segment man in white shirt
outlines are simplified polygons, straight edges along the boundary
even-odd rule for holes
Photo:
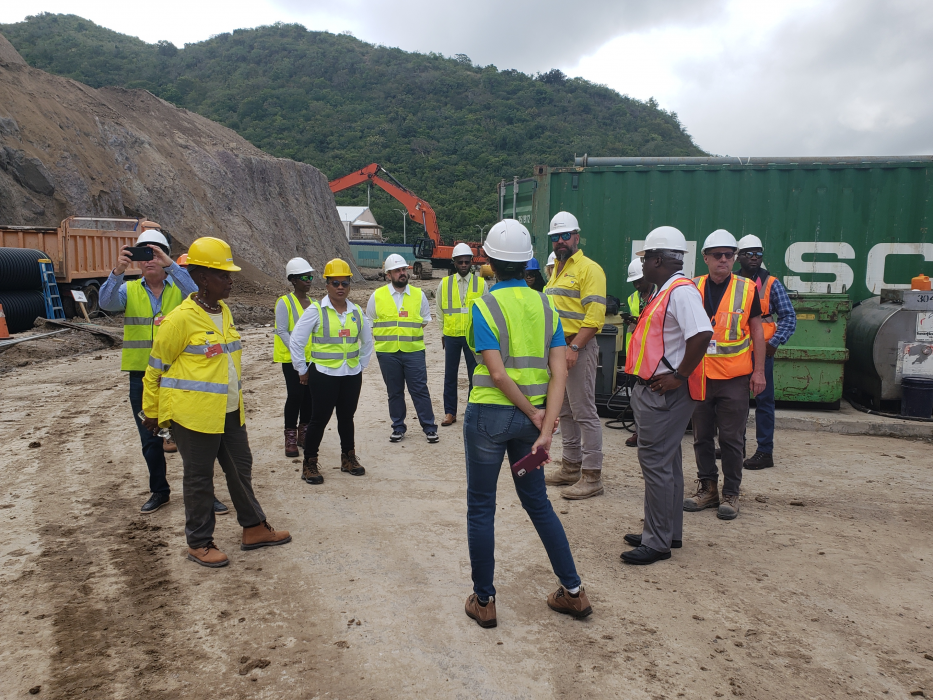
[[[327,295],[318,303],[312,303],[294,326],[289,343],[293,366],[298,373],[302,384],[307,384],[313,397],[312,413],[305,436],[302,480],[310,484],[324,483],[318,464],[319,448],[331,416],[336,410],[341,448],[341,471],[360,477],[366,473],[355,453],[355,435],[354,418],[362,387],[362,372],[369,364],[374,347],[371,323],[364,317],[360,308],[347,299],[352,274],[348,264],[339,258],[326,263],[324,273]],[[305,348],[311,340],[311,366],[305,363]]]
[[[424,336],[424,327],[432,320],[427,297],[420,288],[409,285],[409,265],[401,255],[393,254],[387,257],[384,268],[390,283],[375,290],[368,302],[365,315],[373,321],[373,334],[375,350],[387,389],[389,410],[393,431],[389,441],[394,443],[402,440],[407,430],[404,390],[407,384],[419,421],[429,443],[437,443],[439,439],[427,382]]]

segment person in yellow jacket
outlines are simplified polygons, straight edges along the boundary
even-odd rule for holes
[[[577,500],[601,495],[603,491],[601,476],[603,458],[602,447],[602,425],[596,410],[595,387],[599,351],[595,337],[604,325],[606,308],[606,280],[604,271],[596,262],[586,257],[580,248],[580,227],[576,217],[567,212],[559,212],[551,219],[549,236],[556,256],[556,266],[544,292],[553,300],[563,324],[568,348],[567,356],[568,378],[561,416],[562,458],[560,468],[546,476],[546,483],[550,485],[571,485],[560,493],[563,498]]]
[[[298,257],[289,260],[286,266],[286,277],[293,287],[293,292],[282,296],[277,300],[275,308],[275,329],[273,353],[273,361],[281,364],[286,384],[287,393],[284,409],[284,417],[285,457],[295,457],[299,455],[298,444],[304,445],[305,434],[312,410],[312,398],[306,384],[302,384],[297,373],[292,365],[292,357],[289,346],[292,332],[297,322],[313,302],[310,293],[314,270],[305,259]],[[304,348],[302,354],[307,362],[309,356],[310,348]]]
[[[424,328],[431,320],[430,307],[426,296],[421,289],[409,284],[409,265],[401,255],[391,254],[386,258],[384,269],[390,283],[379,288],[369,297],[365,315],[372,321],[375,350],[388,393],[389,414],[392,421],[393,432],[389,442],[400,442],[407,432],[404,390],[407,384],[419,421],[429,443],[435,443],[439,441],[427,380],[424,337]]]
[[[473,373],[476,366],[476,359],[466,343],[466,331],[473,302],[486,292],[485,280],[481,276],[472,272],[473,251],[466,243],[458,243],[451,254],[456,273],[442,279],[436,291],[436,303],[438,318],[442,328],[441,344],[445,354],[445,367],[443,399],[445,415],[441,425],[448,426],[456,422],[458,398],[457,386],[461,354],[465,358],[471,390]]]
[[[292,539],[287,531],[276,531],[269,525],[252,489],[252,458],[247,435],[242,393],[241,342],[229,309],[222,300],[229,297],[233,284],[232,273],[241,270],[233,262],[231,249],[227,243],[217,238],[206,237],[195,240],[189,249],[188,272],[199,289],[164,319],[159,335],[155,339],[144,379],[143,411],[145,428],[154,431],[168,426],[172,429],[183,464],[183,489],[188,560],[213,568],[226,566],[230,560],[214,545],[213,476],[215,460],[220,462],[239,523],[243,529],[241,550],[288,543]]]

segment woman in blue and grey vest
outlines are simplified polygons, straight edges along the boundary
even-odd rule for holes
[[[286,266],[286,276],[294,289],[293,293],[285,294],[277,300],[275,308],[275,328],[273,361],[282,365],[287,391],[284,413],[285,456],[296,458],[299,454],[298,446],[304,444],[305,434],[312,410],[312,399],[307,386],[300,382],[298,373],[292,365],[292,358],[289,347],[291,334],[296,324],[309,306],[313,303],[310,293],[314,270],[305,259],[298,257],[289,260]],[[310,348],[306,347],[304,351],[305,361],[310,358]]]
[[[549,298],[529,288],[524,279],[526,264],[533,256],[530,234],[523,225],[509,218],[491,227],[483,248],[499,281],[490,292],[474,302],[468,336],[469,347],[479,355],[464,423],[464,437],[467,473],[468,542],[474,588],[465,605],[466,614],[483,627],[496,627],[494,575],[494,525],[496,506],[496,487],[503,458],[507,452],[510,464],[549,446],[564,397],[567,372],[564,335],[559,317]],[[546,599],[551,609],[582,619],[593,612],[577,574],[566,534],[547,497],[542,467],[512,478],[518,495],[544,545],[553,569],[562,585]]]

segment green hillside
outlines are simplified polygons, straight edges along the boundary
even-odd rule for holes
[[[445,239],[477,237],[477,226],[488,226],[497,219],[496,183],[502,178],[528,177],[534,164],[568,165],[576,153],[663,156],[703,155],[673,114],[579,78],[568,78],[556,69],[533,77],[520,72],[473,65],[468,57],[412,53],[362,42],[351,36],[309,31],[299,25],[277,25],[237,31],[179,49],[167,41],[152,44],[108,30],[74,15],[40,14],[21,23],[0,25],[0,30],[32,66],[98,87],[112,85],[147,89],[162,98],[228,126],[268,153],[313,164],[332,179],[376,161],[435,207]],[[396,201],[374,189],[372,209],[387,233],[400,240],[402,225]],[[338,204],[366,204],[365,186],[338,195]],[[409,226],[409,235],[421,233],[421,226]]]

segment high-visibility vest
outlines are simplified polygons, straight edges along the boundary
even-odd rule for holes
[[[335,309],[315,302],[319,315],[319,321],[310,341],[310,361],[321,366],[337,369],[345,363],[352,369],[359,365],[360,347],[360,335],[363,329],[363,322],[359,309],[355,307],[344,316],[344,322],[340,323],[339,314]]]
[[[558,328],[559,318],[555,307],[548,297],[525,286],[516,286],[494,290],[475,301],[475,307],[481,313],[499,342],[499,350],[507,373],[533,405],[540,405],[546,398],[550,374],[547,363],[552,339]],[[495,384],[479,352],[473,376],[473,388],[468,399],[470,403],[509,405],[513,404]],[[471,323],[467,336],[469,346],[475,353],[475,341]]]
[[[630,314],[634,317],[638,317],[640,312],[640,296],[637,290],[627,298],[627,302]],[[630,348],[632,333],[633,332],[628,324],[625,324],[626,341],[626,357],[630,352]]]
[[[397,306],[390,290],[391,284],[378,288],[374,295],[376,319],[373,325],[374,351],[387,353],[398,352],[415,352],[425,350],[423,326],[424,321],[421,312],[423,293],[420,288],[409,286],[409,293],[402,296],[403,302],[400,310]]]
[[[161,298],[161,310],[159,316],[155,315],[148,293],[143,286],[143,279],[126,282],[126,302],[123,331],[123,344],[121,354],[121,371],[146,371],[153,342],[158,333],[163,318],[182,303],[183,297],[181,290],[176,286],[165,281]]]
[[[238,393],[240,425],[245,422],[242,390],[241,339],[233,324],[232,314],[226,304],[220,302],[222,313],[222,329],[189,297],[164,321],[153,346],[144,380],[143,409],[147,416],[158,416],[160,426],[167,427],[174,421],[193,431],[216,434],[224,432],[228,391],[230,384],[228,356],[232,358],[236,373],[235,389]]]
[[[762,323],[764,338],[766,342],[772,338],[776,331],[777,324],[773,319],[770,309],[770,296],[775,277],[769,275],[766,282],[762,285],[759,279],[755,280],[756,286],[758,290],[762,314]]]
[[[749,324],[753,295],[757,292],[751,280],[732,274],[726,291],[712,320],[713,336],[707,354],[707,376],[712,379],[728,379],[751,374],[753,370],[751,339]],[[705,303],[705,290],[708,274],[694,279]]]
[[[298,319],[303,315],[306,310],[302,306],[298,298],[295,294],[292,293],[281,296],[277,302],[285,300],[288,313],[288,333],[292,332]],[[292,360],[290,350],[277,334],[273,334],[274,351],[273,358],[274,362],[281,363],[291,363]],[[305,361],[310,363],[310,346],[306,344],[305,351]]]
[[[471,273],[467,279],[467,297],[465,301],[461,301],[458,282],[459,274],[450,275],[443,280],[440,290],[439,306],[443,314],[443,335],[450,337],[462,337],[466,335],[469,324],[469,316],[474,300],[482,296],[485,292],[485,282],[477,275]]]
[[[625,370],[627,374],[637,376],[644,380],[649,380],[654,376],[665,357],[664,334],[664,325],[671,292],[678,287],[693,284],[692,280],[680,278],[673,281],[669,287],[658,293],[650,300],[642,313],[632,334],[626,359]],[[691,398],[698,401],[705,400],[706,382],[706,358],[704,358],[688,378],[688,388]]]

